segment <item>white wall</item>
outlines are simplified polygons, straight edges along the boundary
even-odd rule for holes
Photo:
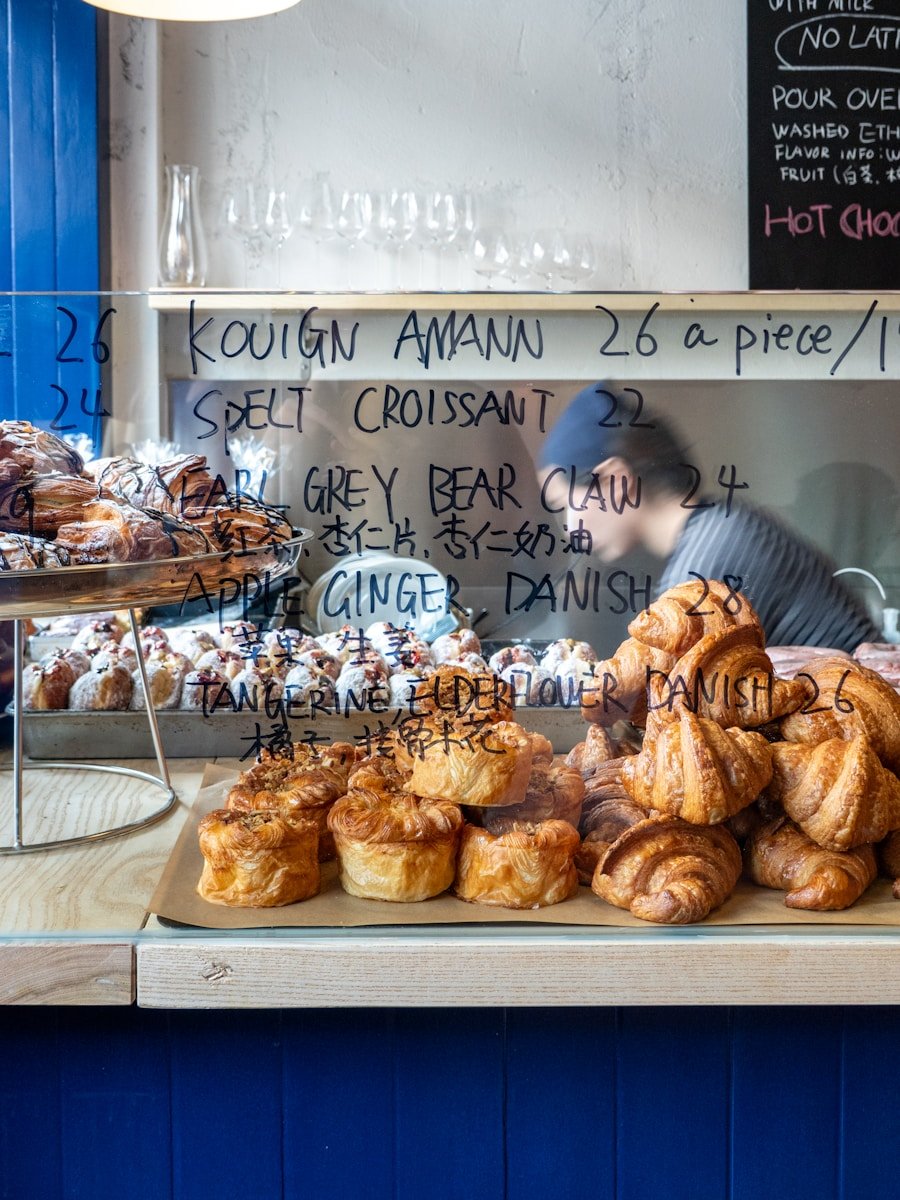
[[[205,179],[212,283],[229,286],[274,284],[274,266],[245,280],[242,248],[221,232],[221,194],[231,179],[252,178],[297,189],[316,172],[327,172],[336,188],[376,188],[427,183],[467,187],[477,194],[488,217],[522,230],[551,225],[594,233],[601,265],[587,286],[614,289],[740,289],[746,287],[745,0],[304,0],[293,10],[252,21],[159,25],[159,171],[163,162],[197,162]],[[126,156],[156,119],[152,88],[142,88],[135,70],[142,23],[119,18],[111,22],[114,118]],[[284,286],[388,286],[391,281],[384,262],[362,247],[348,276],[343,244],[315,255],[299,234],[286,242],[280,279]],[[453,264],[445,285],[484,286]],[[419,286],[415,258],[402,264],[400,285]],[[156,283],[136,271],[120,270],[120,281],[143,287]]]

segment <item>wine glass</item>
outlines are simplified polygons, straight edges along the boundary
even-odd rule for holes
[[[263,216],[265,209],[263,197],[253,182],[239,182],[231,185],[227,190],[225,196],[225,222],[227,231],[241,242],[244,252],[244,286],[247,287],[251,262],[255,270],[260,264],[264,239]]]
[[[390,204],[390,223],[391,227],[390,240],[397,262],[397,273],[399,277],[399,263],[402,248],[411,241],[419,225],[419,197],[413,189],[395,190],[391,191]]]
[[[336,204],[329,180],[326,174],[320,173],[310,182],[305,190],[299,214],[300,228],[313,240],[315,248],[314,279],[315,286],[321,286],[322,245],[337,236],[336,221]]]
[[[571,268],[571,250],[563,232],[559,229],[539,229],[531,235],[529,244],[532,267],[535,274],[546,281],[546,290],[552,290],[554,276],[564,278],[563,271]]]
[[[558,272],[561,277],[574,285],[586,282],[596,271],[596,261],[595,252],[592,240],[586,235],[573,235],[568,242],[568,261],[559,268]]]
[[[497,229],[481,229],[474,232],[472,244],[472,263],[474,271],[485,278],[487,289],[493,289],[493,279],[505,272],[509,265],[512,254],[508,236],[504,231]]]
[[[288,194],[285,189],[269,189],[268,198],[263,227],[265,235],[274,243],[276,256],[276,284],[281,287],[281,254],[284,244],[294,232],[294,222],[291,215]]]
[[[391,202],[391,193],[386,191],[372,191],[364,193],[364,203],[367,219],[362,239],[373,248],[377,268],[379,252],[388,250],[394,231],[394,215]]]
[[[475,196],[465,188],[454,193],[454,199],[458,224],[457,233],[452,242],[458,256],[457,279],[457,286],[460,287],[465,257],[471,254],[473,237],[478,225],[478,215],[477,202]]]
[[[341,197],[336,219],[337,232],[347,243],[347,277],[348,287],[351,291],[354,285],[353,268],[355,248],[363,238],[369,223],[365,195],[358,191],[344,191]]]

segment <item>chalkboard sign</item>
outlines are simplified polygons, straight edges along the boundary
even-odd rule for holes
[[[895,289],[900,286],[900,0],[748,0],[749,271],[751,288]]]

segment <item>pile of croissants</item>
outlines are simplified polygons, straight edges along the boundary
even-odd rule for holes
[[[278,510],[245,498],[232,496],[208,470],[205,456],[184,454],[154,467],[122,456],[85,463],[72,447],[53,434],[24,421],[0,421],[0,571],[54,568],[75,565],[146,561],[213,552],[249,549],[278,544],[292,537],[291,527]]]
[[[900,898],[900,725],[900,696],[879,674],[846,655],[811,653],[793,679],[778,678],[765,650],[764,632],[748,599],[717,582],[691,582],[672,588],[630,622],[629,636],[610,659],[596,664],[593,687],[585,696],[581,711],[594,728],[569,758],[581,768],[587,788],[580,824],[583,839],[577,860],[581,876],[599,896],[645,920],[668,923],[698,922],[728,898],[742,873],[761,886],[785,891],[785,905],[794,909],[837,910],[852,906],[881,871],[894,880],[894,896]],[[646,728],[639,752],[619,757],[608,731],[621,717]]]

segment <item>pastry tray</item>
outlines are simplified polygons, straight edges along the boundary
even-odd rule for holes
[[[204,590],[217,605],[220,591],[239,595],[250,576],[255,576],[261,590],[268,584],[286,574],[296,563],[303,544],[313,536],[311,531],[299,529],[291,539],[282,543],[245,550],[217,551],[211,553],[143,562],[83,565],[60,568],[0,572],[0,619],[7,620],[182,603],[189,598],[201,598]]]
[[[24,711],[22,724],[25,753],[32,759],[69,760],[94,760],[98,757],[153,758],[154,751],[145,711],[60,711]],[[204,717],[202,712],[156,710],[164,752],[168,758],[254,758],[262,739],[270,735],[280,722],[263,712],[216,712]],[[316,714],[315,719],[300,716],[287,718],[291,740],[321,743],[347,741],[365,744],[367,738],[377,739],[380,730],[397,724],[410,715],[405,708],[380,713]],[[549,738],[557,753],[565,753],[585,737],[587,726],[577,706],[568,709],[557,707],[517,707],[514,720],[530,731],[540,732]]]

